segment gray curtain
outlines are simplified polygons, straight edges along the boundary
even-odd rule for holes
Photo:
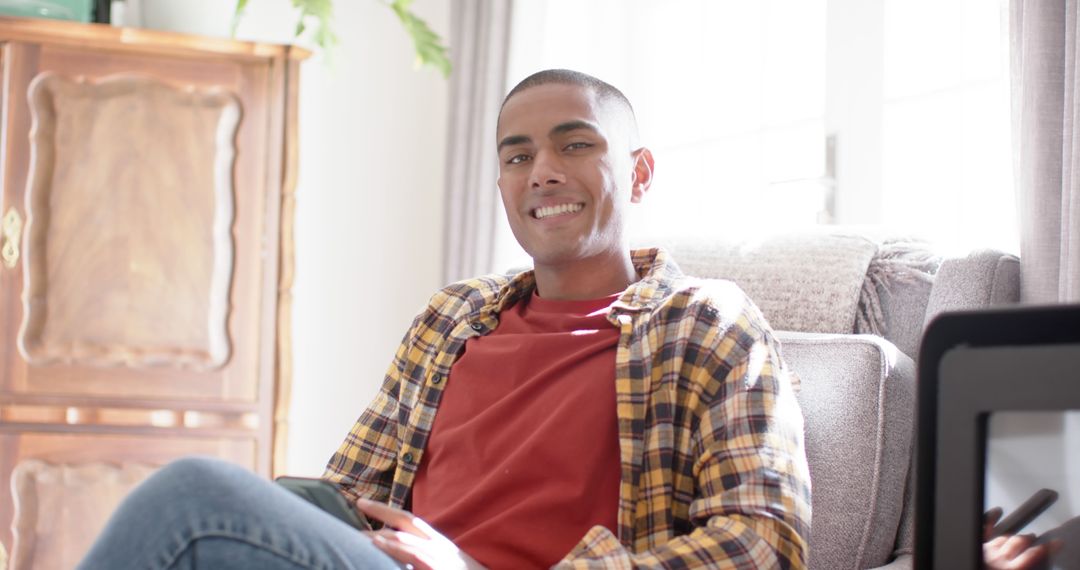
[[[496,182],[498,167],[494,143],[497,114],[505,89],[511,6],[511,0],[453,0],[450,45],[454,69],[451,76],[449,134],[446,175],[443,279],[448,283],[491,270],[498,217],[502,215]]]
[[[1080,302],[1080,96],[1080,76],[1078,72],[1077,11],[1079,0],[1010,0],[1013,138],[1021,233],[1021,298],[1024,303]]]

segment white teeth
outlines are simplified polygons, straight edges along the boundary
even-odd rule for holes
[[[560,205],[537,208],[534,212],[534,217],[538,219],[543,219],[547,217],[577,212],[583,209],[584,205],[582,204],[562,204]]]

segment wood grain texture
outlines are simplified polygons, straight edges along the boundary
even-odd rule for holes
[[[256,430],[261,427],[258,413],[234,410],[222,411],[176,408],[150,408],[126,406],[109,406],[100,404],[34,405],[0,403],[0,417],[6,425],[15,424],[50,424],[74,428],[95,426],[137,428],[183,428],[192,430],[191,434],[217,435],[205,430]]]
[[[118,504],[134,487],[152,474],[157,467],[136,463],[116,465],[95,463],[72,466],[62,464],[56,465],[37,460],[26,460],[15,467],[12,477],[12,485],[15,504],[14,541],[11,558],[11,570],[26,570],[52,568],[74,568],[93,542]]]
[[[278,380],[275,392],[273,414],[272,455],[274,459],[272,470],[274,476],[286,474],[286,449],[288,438],[293,373],[292,350],[292,290],[295,272],[294,224],[296,201],[295,194],[299,161],[298,126],[299,62],[289,61],[285,67],[284,112],[284,160],[280,220],[280,246],[279,281],[277,287],[277,358]]]
[[[31,82],[29,98],[32,117],[24,312],[19,344],[23,356],[34,365],[62,362],[68,364],[189,367],[199,370],[222,366],[231,354],[226,327],[229,289],[233,268],[233,183],[234,139],[240,115],[238,101],[230,93],[177,88],[149,78],[137,76],[107,78],[99,82],[75,81],[47,72]]]
[[[10,494],[16,468],[20,465],[35,461],[75,469],[85,465],[106,464],[113,465],[134,464],[160,466],[183,456],[196,455],[216,457],[239,465],[248,469],[256,469],[256,442],[250,432],[227,437],[219,435],[201,437],[193,434],[169,433],[165,430],[141,434],[44,432],[29,426],[18,430],[9,430],[0,425],[0,479],[6,483],[4,498],[0,502],[0,519],[5,521],[1,530],[9,551],[13,553],[13,528],[15,524],[15,505],[20,501]],[[37,521],[42,532],[48,532],[78,540],[91,532],[81,530],[80,526],[50,526],[61,519],[51,516]],[[75,565],[51,566],[39,564],[33,567],[39,570],[68,570]],[[104,505],[104,512],[93,515],[94,519],[107,516],[112,512],[112,505]]]
[[[221,457],[268,477],[283,459],[291,370],[289,323],[293,266],[292,223],[296,177],[296,109],[299,62],[307,53],[293,48],[56,22],[0,19],[0,99],[4,119],[0,124],[0,211],[17,210],[24,218],[23,254],[15,268],[0,270],[0,542],[11,551],[14,504],[9,485],[15,466],[30,459],[75,468],[96,463],[161,465],[188,453]],[[39,185],[40,144],[30,136],[36,112],[50,106],[53,117],[51,182]],[[233,210],[230,223],[219,225],[220,179],[228,169]],[[240,115],[231,135],[222,137],[223,116],[234,102]],[[148,133],[144,126],[165,124],[184,130],[166,137]],[[42,518],[40,531],[83,536],[83,529],[53,528]],[[224,295],[214,293],[214,275],[230,275]],[[219,167],[223,146],[236,151],[230,168]],[[218,273],[222,250],[231,250],[231,270]],[[30,99],[37,94],[47,77],[54,77],[45,101]],[[226,308],[225,319],[214,317],[213,301]],[[131,89],[106,95],[111,82]]]
[[[262,327],[267,320],[264,297],[270,293],[262,290],[266,272],[273,272],[268,244],[276,243],[277,220],[268,218],[272,211],[266,205],[277,202],[278,186],[266,174],[266,165],[282,149],[272,143],[269,117],[273,108],[272,99],[282,86],[271,84],[270,62],[237,61],[206,54],[202,61],[193,57],[178,58],[101,49],[76,50],[66,46],[10,44],[12,70],[5,87],[11,94],[7,111],[12,129],[3,149],[10,168],[4,171],[4,188],[26,188],[28,167],[30,152],[30,109],[26,94],[32,81],[44,72],[95,83],[123,74],[149,77],[169,85],[208,91],[219,90],[236,95],[244,110],[234,144],[238,150],[234,171],[236,209],[233,229],[235,267],[229,301],[230,311],[227,324],[233,352],[227,365],[211,370],[171,367],[86,366],[58,362],[41,366],[30,365],[18,352],[0,362],[0,389],[27,395],[81,395],[108,398],[123,396],[144,399],[168,398],[254,402],[271,393],[262,383],[274,384],[273,352],[263,354],[266,341]],[[22,322],[22,302],[0,322],[0,330],[15,322],[15,330],[5,330],[2,337],[16,339]],[[154,241],[135,232],[139,229],[157,230],[146,225],[128,224],[117,232],[126,232],[128,242]],[[25,192],[9,192],[5,198],[20,203]],[[114,166],[115,170],[125,168],[131,160]],[[140,141],[149,146],[157,141]],[[213,140],[203,143],[213,147]]]
[[[99,24],[87,24],[37,18],[22,18],[2,16],[0,22],[7,40],[35,43],[48,43],[79,47],[106,47],[111,50],[174,56],[190,54],[200,57],[209,54],[238,58],[267,59],[282,58],[304,60],[310,56],[310,52],[294,46],[242,41],[139,28],[128,28]]]

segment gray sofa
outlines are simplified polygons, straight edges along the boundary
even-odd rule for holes
[[[814,570],[911,568],[913,499],[912,470],[916,362],[922,330],[941,311],[1014,303],[1019,300],[1019,262],[1016,257],[993,251],[979,251],[957,257],[939,256],[926,243],[886,237],[866,230],[833,227],[818,231],[782,234],[751,241],[721,242],[697,240],[665,244],[685,273],[701,277],[727,278],[736,282],[755,300],[781,340],[784,359],[801,380],[800,398],[806,421],[806,444],[813,489],[813,516],[809,563]]]

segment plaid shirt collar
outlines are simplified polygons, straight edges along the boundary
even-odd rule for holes
[[[649,311],[655,305],[671,294],[674,284],[683,274],[667,252],[661,248],[631,250],[631,260],[640,279],[630,285],[613,305],[607,318],[614,325],[618,326],[618,315],[624,313],[629,314]],[[480,308],[480,317],[496,316],[533,292],[536,286],[534,271],[528,270],[517,274],[499,290],[492,302]]]

